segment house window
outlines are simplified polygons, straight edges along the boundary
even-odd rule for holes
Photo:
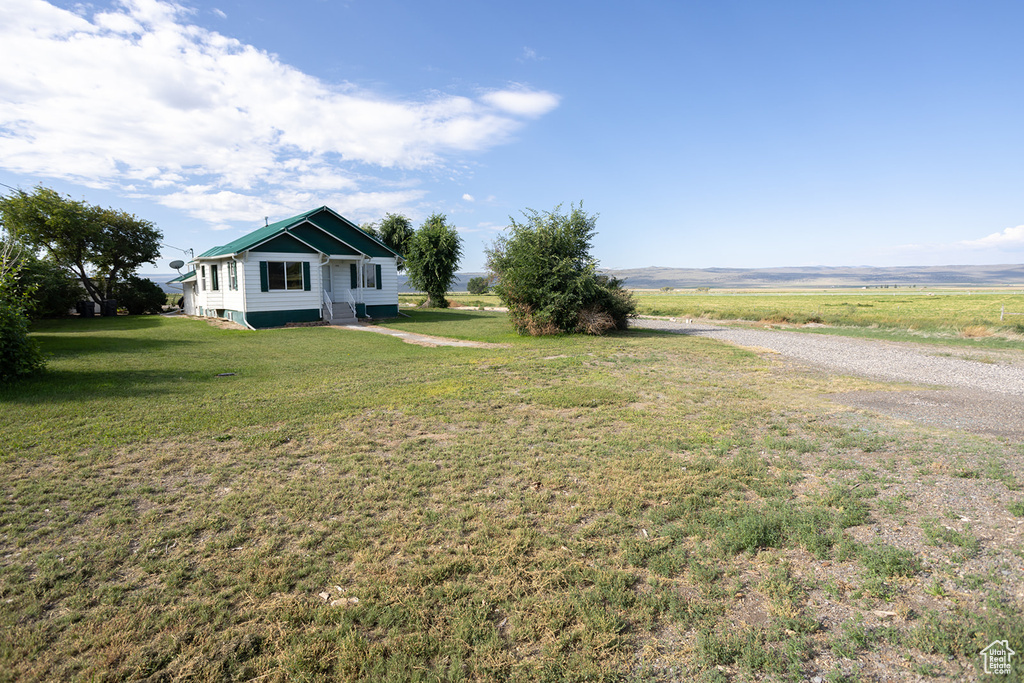
[[[218,266],[214,264],[215,265],[211,265],[211,291],[219,291]]]
[[[200,267],[200,291],[206,291],[206,266],[204,265]]]
[[[364,287],[372,289],[377,288],[376,269],[374,264],[364,264]]]
[[[228,282],[228,288],[231,290],[238,290],[237,271],[237,263],[232,261],[227,264]]]
[[[271,291],[276,290],[300,290],[304,289],[303,273],[303,262],[267,262],[267,271],[269,288]]]

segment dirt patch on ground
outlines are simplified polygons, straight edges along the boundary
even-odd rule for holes
[[[943,428],[1004,437],[1017,442],[1024,442],[1024,397],[953,388],[941,390],[900,391],[861,391],[830,395],[830,399],[843,405],[865,409],[900,419]]]

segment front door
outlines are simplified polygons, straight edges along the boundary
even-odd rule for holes
[[[333,291],[332,298],[335,303],[342,304],[347,304],[351,307],[354,301],[354,292],[351,291],[351,281],[350,264],[347,262],[334,262],[332,270]]]
[[[322,279],[324,290],[329,293],[333,291],[332,287],[331,268],[332,267],[328,264],[322,266]]]

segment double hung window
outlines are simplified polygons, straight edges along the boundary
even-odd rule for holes
[[[303,262],[297,261],[285,261],[281,262],[269,261],[267,265],[267,274],[269,290],[304,290],[303,269]]]

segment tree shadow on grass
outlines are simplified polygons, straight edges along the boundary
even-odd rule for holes
[[[632,327],[627,330],[611,333],[630,338],[649,338],[664,339],[674,336],[700,336],[704,333],[721,330],[721,328],[711,327],[695,327],[686,329],[668,330],[641,328],[634,328]]]
[[[140,338],[136,336],[120,336],[122,335],[81,337],[64,333],[58,334],[42,334],[32,335],[40,344],[46,357],[52,359],[79,356],[90,354],[112,354],[150,352],[175,347],[193,347],[206,342],[199,340],[177,340]]]
[[[401,311],[409,317],[401,316],[381,321],[387,323],[422,323],[457,322],[477,318],[496,318],[501,312],[481,311],[467,308],[465,309],[439,309],[409,310]]]
[[[62,318],[44,319],[35,321],[32,325],[32,331],[44,334],[58,329],[61,334],[88,333],[115,331],[137,330],[160,326],[163,322],[160,315],[136,315],[134,316],[89,317],[71,316]]]
[[[0,404],[13,404],[32,405],[84,401],[93,401],[97,399],[143,399],[177,393],[196,393],[196,384],[235,380],[235,377],[219,377],[210,371],[157,370],[146,369],[142,370],[67,370],[45,371],[40,374],[0,388]]]

